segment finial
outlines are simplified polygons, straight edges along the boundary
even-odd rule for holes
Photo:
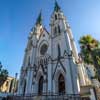
[[[36,25],[39,24],[41,25],[42,23],[42,10],[40,10],[40,12],[36,21]]]
[[[55,4],[54,11],[58,12],[60,9],[61,9],[56,0],[55,0]]]

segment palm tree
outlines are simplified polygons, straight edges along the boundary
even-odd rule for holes
[[[85,63],[89,64],[93,64],[92,51],[97,48],[98,48],[98,41],[95,39],[90,35],[86,35],[86,36],[81,37],[79,41],[80,46],[81,48],[81,52],[83,56],[84,54],[83,58]]]
[[[95,65],[94,66],[96,69],[96,76],[94,77],[98,78],[99,82],[100,80],[100,53],[99,42],[90,35],[86,35],[86,36],[81,37],[79,41],[79,42],[81,49],[81,53],[83,57],[84,63],[89,64]]]
[[[94,65],[96,69],[96,76],[94,77],[98,78],[99,82],[100,80],[100,48],[96,49],[94,49],[92,53],[93,55]]]

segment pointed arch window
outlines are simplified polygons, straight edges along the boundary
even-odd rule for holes
[[[55,31],[55,37],[57,34],[57,28],[55,26],[54,33]]]
[[[55,20],[57,20],[57,14],[55,14]]]
[[[30,64],[30,57],[29,55],[28,62],[28,67]]]
[[[60,26],[58,25],[59,26],[55,26],[54,31],[54,36],[56,36],[60,34],[61,32]]]
[[[61,33],[60,26],[58,24],[58,33]]]
[[[61,55],[61,51],[59,43],[58,46],[58,59]]]

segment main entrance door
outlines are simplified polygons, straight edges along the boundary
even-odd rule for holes
[[[41,76],[39,80],[38,89],[38,94],[41,95],[43,90],[43,76]]]
[[[64,94],[65,92],[65,80],[63,75],[61,74],[60,73],[58,80],[58,88],[59,94]]]

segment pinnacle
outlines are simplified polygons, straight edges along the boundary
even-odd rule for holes
[[[41,10],[36,21],[36,25],[39,25],[37,24],[41,25],[42,23],[42,15]]]
[[[55,4],[54,11],[58,12],[60,9],[61,9],[56,0],[55,0]]]

